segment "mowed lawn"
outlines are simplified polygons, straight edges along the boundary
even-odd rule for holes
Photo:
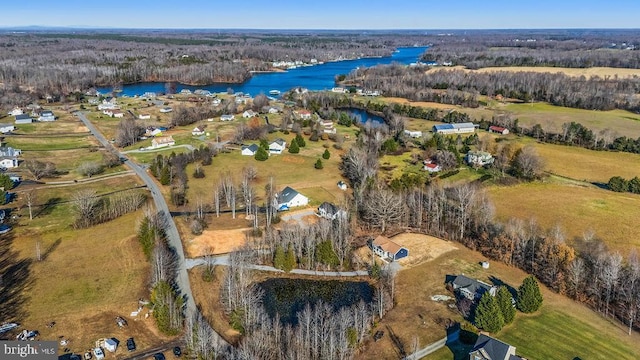
[[[508,187],[496,186],[488,188],[488,193],[496,208],[496,216],[499,221],[506,222],[512,217],[526,220],[533,218],[543,229],[548,229],[556,225],[561,225],[570,241],[576,238],[580,238],[588,231],[594,231],[597,237],[602,239],[612,249],[626,252],[640,245],[640,229],[635,225],[640,214],[640,196],[627,193],[617,193],[589,186],[579,186],[551,180],[547,183],[526,183]]]
[[[601,111],[578,109],[556,106],[545,103],[511,103],[513,104],[498,105],[496,110],[504,110],[513,114],[515,118],[519,119],[520,126],[529,127],[539,123],[546,132],[562,133],[562,124],[570,122],[576,122],[582,124],[596,133],[604,129],[611,129],[616,136],[625,136],[633,138],[640,138],[640,115],[628,111],[622,110]]]

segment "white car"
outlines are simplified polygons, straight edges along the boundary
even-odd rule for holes
[[[96,347],[94,350],[95,359],[100,360],[104,359],[105,356],[103,351],[100,347]]]

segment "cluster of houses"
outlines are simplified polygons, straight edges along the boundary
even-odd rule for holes
[[[21,108],[17,107],[13,109],[7,114],[14,117],[14,124],[29,124],[35,121],[46,122],[51,122],[56,120],[55,114],[50,110],[41,110],[39,106],[35,105],[31,105],[31,113],[27,113]],[[6,124],[1,125],[4,129],[1,133],[7,133],[12,131],[16,129],[10,129],[10,126]]]
[[[279,138],[269,143],[269,147],[268,152],[270,154],[281,154],[285,150],[286,146],[286,140]],[[258,144],[253,144],[249,145],[243,145],[241,148],[241,155],[246,156],[255,156],[259,148]]]

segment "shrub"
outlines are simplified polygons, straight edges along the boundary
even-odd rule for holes
[[[255,160],[260,161],[266,161],[269,157],[269,156],[266,150],[261,146],[262,147],[259,147],[255,155],[254,156]]]
[[[193,173],[193,177],[196,178],[204,178],[205,176],[204,170],[202,168],[198,167],[197,166]]]
[[[321,160],[322,159],[318,159],[314,165],[315,168],[318,169],[323,169],[323,164]]]
[[[330,153],[328,149],[325,149],[324,154],[323,152],[322,158],[326,160],[330,159]]]
[[[299,148],[298,143],[296,139],[294,139],[288,149],[288,152],[294,154],[295,154],[299,153],[300,149]]]

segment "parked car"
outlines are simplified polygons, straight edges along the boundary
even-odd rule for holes
[[[154,360],[165,360],[165,357],[163,353],[157,353],[153,355]]]
[[[136,346],[133,338],[128,338],[126,342],[127,348],[129,352],[134,351],[136,350]]]
[[[173,353],[176,357],[180,357],[182,353],[181,352],[181,348],[178,346],[177,346],[173,348]]]
[[[96,347],[94,350],[95,359],[100,360],[104,359],[105,356],[103,351],[100,347]]]

